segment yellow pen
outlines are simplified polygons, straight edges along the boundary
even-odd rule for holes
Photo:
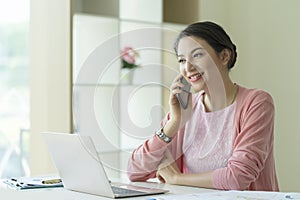
[[[62,180],[60,179],[51,179],[47,180],[43,180],[42,183],[45,184],[56,184],[62,182]]]

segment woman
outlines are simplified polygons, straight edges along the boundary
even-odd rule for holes
[[[252,190],[279,191],[276,174],[273,148],[274,132],[274,106],[272,98],[268,93],[257,89],[247,89],[232,82],[228,72],[234,65],[237,57],[236,48],[227,34],[219,25],[211,22],[198,22],[190,25],[180,33],[175,43],[175,50],[180,67],[180,74],[171,85],[171,92],[169,101],[170,111],[163,121],[161,129],[152,137],[134,151],[129,161],[128,174],[131,181],[145,181],[150,178],[156,178],[165,183],[229,190]],[[182,76],[191,84],[195,92],[189,100],[187,109],[182,109],[176,95],[182,93],[183,84],[179,81]]]

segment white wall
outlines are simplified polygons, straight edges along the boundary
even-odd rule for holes
[[[48,150],[40,133],[43,131],[49,131],[70,132],[71,130],[71,55],[71,37],[70,33],[71,29],[71,16],[70,7],[71,0],[31,0],[30,15],[30,96],[30,119],[31,123],[30,138],[30,166],[32,175],[39,174],[45,174],[48,172],[55,172],[52,162],[49,158]]]
[[[231,0],[201,0],[201,20],[212,20],[222,25],[231,36],[232,40],[236,43],[238,50],[238,61],[232,72],[233,79],[238,83],[248,87],[254,87],[261,88],[269,92],[273,96],[276,108],[275,137],[275,152],[278,176],[281,191],[300,191],[300,160],[298,154],[300,151],[300,131],[298,126],[300,123],[300,108],[299,104],[300,100],[300,92],[299,88],[300,82],[299,76],[300,72],[299,56],[300,50],[300,28],[299,24],[300,14],[299,10],[300,6],[300,1],[296,0]]]

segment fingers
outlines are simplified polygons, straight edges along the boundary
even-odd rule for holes
[[[160,182],[172,184],[176,182],[173,181],[175,181],[174,177],[179,174],[180,174],[180,170],[179,170],[177,165],[176,162],[172,162],[174,163],[168,163],[170,164],[166,166],[161,164],[156,173],[156,176]]]
[[[174,82],[171,86],[171,90],[173,94],[181,93],[182,91],[183,86],[184,88],[184,84],[180,82]]]
[[[180,80],[182,77],[182,75],[178,75],[174,80],[170,88],[170,89],[173,94],[177,94],[182,92],[182,89],[184,86],[183,82],[182,84]]]
[[[160,182],[165,183],[166,182],[162,176],[161,176],[159,172],[161,170],[157,170],[156,175],[156,176]]]
[[[167,182],[164,180],[162,176],[158,175],[156,176],[160,182],[165,183]]]
[[[174,82],[179,82],[180,80],[183,76],[183,75],[179,73],[175,78],[173,81]]]

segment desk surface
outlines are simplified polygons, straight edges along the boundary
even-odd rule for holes
[[[77,192],[67,190],[63,188],[36,189],[22,190],[16,190],[12,189],[4,184],[1,180],[0,189],[0,197],[6,197],[13,200],[17,199],[28,200],[36,199],[51,200],[90,200],[94,200],[111,199],[109,198]],[[162,195],[156,195],[144,196],[132,198],[121,198],[124,199],[137,199],[135,200],[144,199],[142,200],[154,198],[158,199],[167,196],[165,195],[178,194],[185,194],[205,192],[210,192],[215,190],[201,189],[203,188],[187,187],[179,186],[156,183],[146,183],[141,182],[137,183],[132,183],[140,186],[147,186],[170,189],[170,193]]]
[[[291,199],[296,200],[300,200],[300,193],[259,192],[250,192],[228,191],[224,196],[224,191],[213,190],[193,187],[189,187],[172,185],[163,184],[159,183],[140,182],[138,183],[132,183],[140,186],[148,186],[153,187],[164,188],[170,190],[170,192],[166,194],[160,195],[155,195],[145,196],[130,198],[121,198],[124,199],[148,200],[151,199],[163,200],[180,199],[204,199],[208,200],[211,199],[216,200],[225,199],[247,199],[256,200],[260,199],[269,200],[287,200]],[[42,200],[98,200],[111,199],[109,198],[77,192],[67,190],[63,188],[40,189],[20,190],[14,190],[5,185],[1,179],[0,188],[0,197],[6,197],[6,199],[31,200],[41,199]]]

